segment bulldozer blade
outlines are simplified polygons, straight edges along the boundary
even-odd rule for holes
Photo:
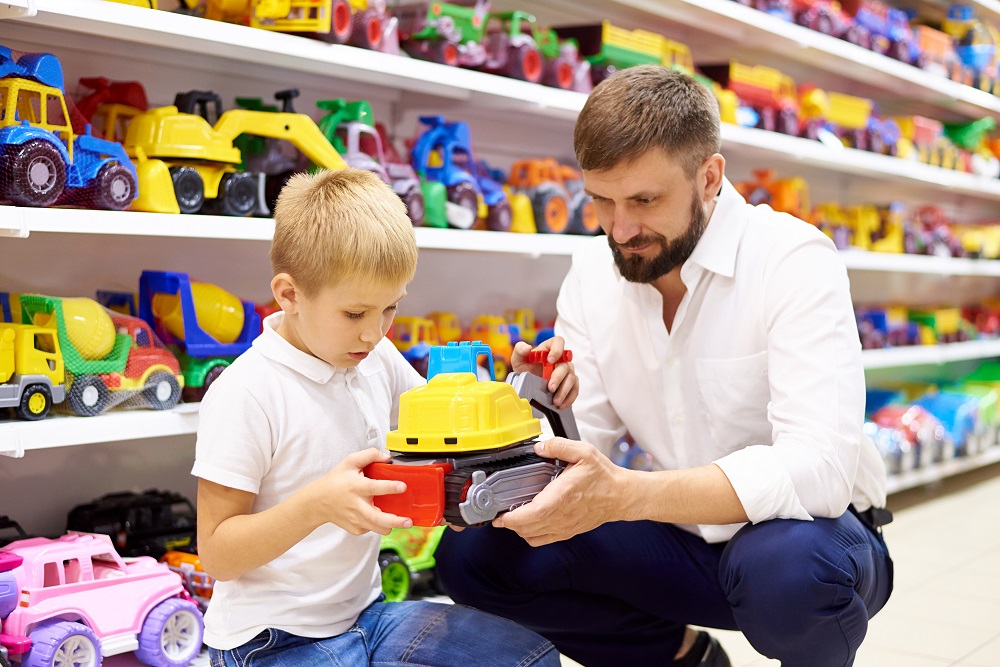
[[[163,161],[141,157],[136,162],[139,185],[139,194],[132,204],[131,210],[149,212],[179,214],[180,210],[175,196],[172,178],[167,166]]]

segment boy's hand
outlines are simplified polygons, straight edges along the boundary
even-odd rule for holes
[[[389,461],[389,453],[374,448],[370,448],[349,455],[325,475],[309,485],[314,501],[313,505],[322,523],[333,523],[353,535],[361,535],[367,532],[375,532],[386,536],[392,528],[408,528],[413,525],[410,519],[383,512],[375,507],[372,500],[373,496],[401,493],[407,488],[404,482],[389,480],[373,480],[364,476],[362,470],[371,463]]]
[[[564,339],[558,335],[545,341],[535,348],[522,341],[516,344],[511,355],[511,367],[516,372],[528,371],[543,378],[543,364],[530,364],[525,361],[526,355],[533,350],[537,351],[548,350],[548,360],[553,363],[563,355],[565,344]],[[578,380],[574,370],[572,362],[559,362],[553,369],[548,385],[548,390],[554,393],[553,403],[562,409],[569,406],[576,400],[578,392]]]

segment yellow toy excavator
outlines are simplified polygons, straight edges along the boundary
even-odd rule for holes
[[[132,210],[165,213],[198,213],[204,208],[210,212],[235,216],[248,216],[258,209],[263,180],[260,174],[239,170],[243,157],[233,141],[242,134],[285,140],[295,146],[316,166],[328,169],[344,169],[347,165],[309,116],[299,113],[258,111],[235,109],[221,113],[221,101],[216,94],[197,92],[178,95],[177,101],[182,107],[170,106],[153,109],[134,118],[129,126],[125,142],[126,150],[137,166],[140,196],[132,204]],[[210,103],[214,104],[217,121],[214,126],[208,122]],[[200,114],[191,113],[197,106]]]

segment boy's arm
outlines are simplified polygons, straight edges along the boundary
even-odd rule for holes
[[[367,479],[360,471],[371,462],[387,462],[389,454],[370,448],[350,455],[323,477],[307,485],[273,507],[257,513],[251,512],[255,494],[226,486],[201,478],[198,489],[198,540],[199,556],[207,573],[221,581],[234,579],[279,557],[321,525],[332,522],[355,536],[371,531],[385,535],[393,528],[408,528],[413,524],[409,519],[382,512],[372,505],[372,496],[403,492],[403,482]]]

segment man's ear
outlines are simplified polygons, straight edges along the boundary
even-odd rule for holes
[[[301,293],[292,277],[286,273],[279,273],[272,278],[271,285],[272,293],[280,308],[287,314],[294,314],[297,309],[299,300]]]
[[[709,157],[702,166],[704,174],[704,188],[701,194],[702,201],[708,204],[717,196],[723,184],[725,161],[724,157],[720,154],[716,153]]]

